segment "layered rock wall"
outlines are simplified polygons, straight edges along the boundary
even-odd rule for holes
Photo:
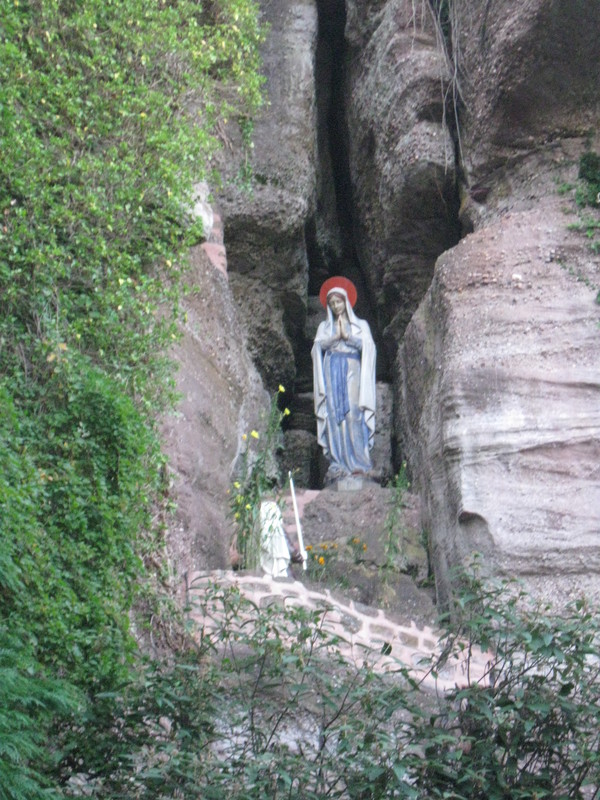
[[[283,0],[262,5],[264,22],[269,26],[263,53],[267,103],[255,122],[251,150],[242,151],[240,142],[232,138],[231,147],[224,155],[221,166],[227,180],[215,197],[223,215],[231,286],[249,335],[249,348],[267,386],[275,390],[279,383],[292,387],[296,376],[296,359],[303,328],[308,279],[305,227],[314,210],[316,178],[315,154],[316,149],[315,56],[317,29],[317,9],[314,0]]]
[[[445,101],[451,76],[428,3],[417,4],[404,0],[392,0],[379,6],[377,15],[363,3],[351,2],[346,33],[349,45],[346,84],[346,118],[354,207],[356,248],[366,281],[375,301],[376,315],[384,346],[392,356],[408,322],[431,282],[436,257],[458,241],[455,148]]]
[[[478,551],[492,570],[523,577],[543,595],[550,596],[560,582],[567,592],[597,586],[600,574],[600,383],[597,366],[600,358],[599,310],[589,285],[572,277],[554,252],[573,260],[579,243],[560,224],[560,216],[547,207],[531,213],[516,212],[470,236],[439,259],[432,287],[407,331],[398,365],[404,376],[401,422],[406,451],[426,500],[427,512],[425,523],[431,535],[440,593],[445,600],[450,590],[449,569]]]
[[[581,154],[600,147],[597,81],[598,38],[589,33],[600,25],[600,7],[594,3],[526,2],[517,14],[509,3],[482,4],[461,0],[454,5],[454,51],[464,104],[461,115],[463,202],[461,217],[470,235],[439,258],[431,288],[409,326],[397,364],[402,380],[402,402],[398,404],[398,432],[425,499],[439,594],[446,601],[451,593],[451,568],[464,562],[477,550],[490,571],[519,576],[540,597],[561,603],[583,592],[596,594],[600,586],[600,403],[600,309],[595,301],[600,283],[599,255],[577,228],[593,233],[600,218],[597,208],[580,208],[573,199]]]
[[[538,146],[565,137],[581,136],[596,127],[600,108],[600,96],[598,89],[600,54],[600,8],[596,0],[583,0],[567,3],[556,0],[524,0],[517,9],[512,1],[476,2],[472,0],[452,0],[452,39],[461,97],[461,122],[463,141],[463,166],[471,185],[488,181],[491,173],[525,156]]]
[[[238,310],[210,289],[200,314],[215,314],[229,344],[234,343],[245,372],[232,382],[211,335],[190,332],[199,350],[182,351],[184,396],[188,396],[187,419],[208,419],[210,435],[202,436],[198,425],[197,453],[182,445],[190,460],[206,459],[211,471],[223,470],[223,489],[247,393],[258,409],[263,381],[270,390],[284,383],[292,413],[287,463],[312,483],[318,458],[311,407],[310,348],[321,281],[330,274],[345,273],[359,285],[359,314],[370,322],[380,351],[378,379],[386,397],[392,385],[395,423],[393,442],[380,417],[381,451],[395,458],[380,471],[387,477],[406,458],[421,493],[440,599],[451,594],[450,569],[480,551],[491,570],[524,576],[535,591],[549,597],[560,584],[565,598],[581,588],[594,592],[600,571],[599,420],[599,244],[600,207],[581,208],[574,200],[580,156],[587,151],[600,151],[599,124],[600,5],[595,1],[524,0],[517,10],[509,0],[430,3],[418,0],[266,0],[261,5],[270,29],[265,48],[268,103],[256,122],[253,151],[243,153],[233,133],[228,131],[222,166],[229,179],[215,197],[223,219],[231,288]],[[204,529],[212,524],[209,501],[196,514]],[[209,410],[220,405],[233,421],[211,418]],[[196,488],[203,482],[196,463],[187,473]],[[436,22],[431,6],[450,13]],[[205,357],[211,368],[199,374],[198,365]],[[249,352],[258,372],[245,361]]]
[[[242,435],[259,426],[269,410],[269,399],[246,345],[246,335],[222,269],[223,255],[219,255],[219,264],[215,265],[200,246],[191,252],[191,269],[187,279],[195,288],[184,300],[181,341],[174,347],[173,356],[179,366],[175,385],[181,396],[176,411],[163,420],[161,429],[164,451],[169,460],[170,495],[176,502],[177,508],[166,520],[166,544],[171,562],[179,572],[211,566],[223,568],[229,564],[229,546],[233,531],[229,517],[228,492],[232,471],[239,454]]]

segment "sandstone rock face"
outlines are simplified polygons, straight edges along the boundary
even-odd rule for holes
[[[169,460],[172,496],[178,501],[174,518],[168,520],[167,547],[171,559],[179,573],[200,568],[229,566],[228,551],[232,533],[231,522],[228,518],[228,491],[233,467],[238,455],[243,433],[260,426],[261,418],[268,412],[269,399],[245,345],[245,333],[240,323],[238,311],[223,273],[213,265],[200,247],[191,253],[192,268],[188,279],[196,289],[185,299],[184,308],[187,317],[183,330],[183,338],[174,349],[173,356],[178,363],[177,390],[182,394],[177,410],[162,422],[163,449]]]
[[[460,119],[462,174],[466,185],[460,214],[464,229],[476,231],[439,259],[431,289],[408,328],[398,363],[403,399],[398,403],[397,430],[423,494],[439,597],[447,601],[451,588],[449,569],[481,551],[488,570],[524,578],[532,591],[559,604],[582,592],[597,594],[600,586],[600,502],[598,460],[600,454],[598,305],[594,301],[600,285],[600,261],[583,236],[567,228],[581,226],[592,235],[600,218],[597,208],[578,209],[568,188],[577,182],[579,158],[588,147],[598,151],[599,98],[597,84],[599,4],[595,3],[562,4],[548,0],[527,0],[517,14],[509,2],[483,3],[461,0],[453,5],[452,36],[463,104]]]
[[[522,0],[517,11],[510,0],[452,0],[449,24],[452,62],[446,57],[427,2],[408,0],[265,0],[260,6],[272,27],[264,50],[269,104],[256,122],[253,156],[246,165],[233,134],[223,160],[226,175],[244,179],[247,166],[255,177],[250,188],[232,180],[217,196],[229,262],[229,293],[224,275],[200,273],[202,292],[190,300],[191,335],[180,347],[183,421],[167,429],[184,502],[181,525],[194,558],[220,567],[226,558],[226,489],[240,431],[266,403],[261,378],[271,392],[284,383],[291,412],[284,466],[298,470],[298,485],[313,483],[319,470],[311,397],[310,346],[322,310],[316,297],[321,280],[333,271],[346,273],[359,284],[360,316],[369,320],[380,351],[383,418],[378,421],[377,463],[388,477],[405,457],[422,497],[423,518],[430,536],[439,599],[447,600],[451,591],[450,569],[479,550],[490,570],[522,576],[540,596],[567,599],[580,589],[594,593],[600,584],[599,304],[600,270],[598,254],[588,247],[600,225],[600,208],[578,209],[572,197],[580,156],[588,147],[600,153],[600,94],[598,90],[600,7],[597,1]],[[458,123],[446,102],[459,96]],[[384,420],[394,413],[393,448]],[[568,227],[579,225],[592,239]]]
[[[369,287],[376,301],[378,321],[383,334],[382,341],[392,354],[408,322],[430,283],[436,257],[457,241],[454,144],[445,120],[444,93],[450,77],[443,53],[438,46],[433,19],[426,4],[416,4],[406,0],[392,0],[384,5],[375,4],[380,13],[374,16],[371,4],[350,2],[346,32],[350,46],[349,67],[346,82],[346,117],[349,145],[349,160],[353,190],[356,249]]]
[[[244,280],[242,276],[231,274],[230,281],[232,292],[247,332],[247,343],[253,362],[260,369],[261,377],[271,392],[275,392],[280,383],[286,387],[293,387],[296,376],[296,366],[294,353],[286,323],[285,311],[281,306],[281,293],[262,283],[260,279],[254,280]]]
[[[454,55],[463,103],[461,118],[463,145],[463,169],[470,185],[488,183],[493,172],[519,160],[540,145],[556,139],[577,136],[595,128],[600,111],[600,97],[598,89],[600,54],[600,7],[595,0],[565,3],[554,0],[527,0],[519,4],[518,12],[511,0],[481,3],[470,0],[454,0],[453,27]]]
[[[447,601],[451,586],[449,570],[479,551],[488,570],[525,579],[530,589],[545,599],[564,602],[581,592],[600,593],[600,308],[594,299],[600,285],[600,265],[582,235],[567,228],[573,217],[565,212],[565,200],[551,190],[530,208],[508,212],[491,221],[439,258],[431,288],[409,326],[397,364],[404,381],[397,422],[414,475],[423,493],[439,596]],[[575,177],[571,151],[562,154],[554,147],[555,173],[563,178]]]
[[[314,65],[317,28],[317,10],[313,0],[281,0],[276,3],[262,3],[263,16],[270,27],[264,49],[264,65],[268,103],[258,116],[252,137],[254,144],[252,152],[241,157],[237,145],[226,152],[222,165],[230,181],[216,197],[223,215],[230,278],[249,332],[250,345],[256,356],[256,362],[269,387],[274,390],[281,381],[293,381],[295,369],[292,345],[302,329],[308,278],[308,269],[305,240],[305,225],[314,208],[316,139]],[[242,181],[245,173],[252,176],[250,183]]]

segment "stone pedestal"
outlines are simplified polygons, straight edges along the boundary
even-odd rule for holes
[[[339,479],[329,487],[336,491],[340,492],[357,491],[367,487],[374,483],[371,479],[365,476],[350,476]]]

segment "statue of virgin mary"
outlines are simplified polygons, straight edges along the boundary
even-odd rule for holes
[[[373,469],[370,454],[374,439],[376,398],[375,370],[376,350],[368,323],[356,316],[353,310],[357,295],[355,285],[345,277],[337,276],[326,280],[320,291],[321,304],[326,308],[327,318],[319,325],[312,350],[314,398],[318,441],[330,465],[325,482],[331,483],[344,477],[369,473]]]

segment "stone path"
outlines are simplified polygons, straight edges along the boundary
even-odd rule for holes
[[[430,659],[439,655],[443,646],[439,632],[428,626],[419,627],[413,622],[406,626],[386,616],[382,610],[333,597],[329,589],[318,593],[294,578],[276,579],[266,575],[231,571],[209,571],[187,574],[185,585],[190,619],[195,623],[199,632],[217,629],[220,623],[218,607],[209,608],[205,600],[215,583],[223,590],[233,586],[258,609],[275,604],[283,609],[298,606],[314,611],[322,611],[321,623],[323,628],[338,639],[337,648],[348,661],[361,665],[366,661],[380,672],[398,669],[399,664],[408,668],[413,676],[426,688],[442,692],[455,687],[477,682],[486,682],[488,657],[479,651],[471,652],[471,657],[452,658],[435,676],[430,669]],[[291,541],[296,542],[297,527],[290,494],[285,497],[284,526]],[[296,497],[300,520],[306,505],[319,495],[319,490],[296,490]]]
[[[190,574],[186,578],[186,591],[191,617],[200,630],[215,630],[219,626],[218,612],[203,603],[210,586],[216,584],[222,588],[235,587],[259,609],[276,603],[281,608],[301,606],[309,610],[323,611],[322,628],[339,638],[338,650],[350,661],[360,665],[366,660],[378,671],[390,671],[398,668],[398,662],[408,668],[416,679],[421,681],[424,687],[442,692],[452,688],[486,680],[488,658],[480,652],[472,653],[468,663],[465,657],[452,659],[435,675],[429,670],[428,659],[439,654],[442,646],[437,632],[430,627],[404,626],[387,617],[382,610],[370,608],[350,601],[346,603],[332,597],[330,591],[316,592],[294,579],[274,579],[269,576],[230,571],[214,571]]]

